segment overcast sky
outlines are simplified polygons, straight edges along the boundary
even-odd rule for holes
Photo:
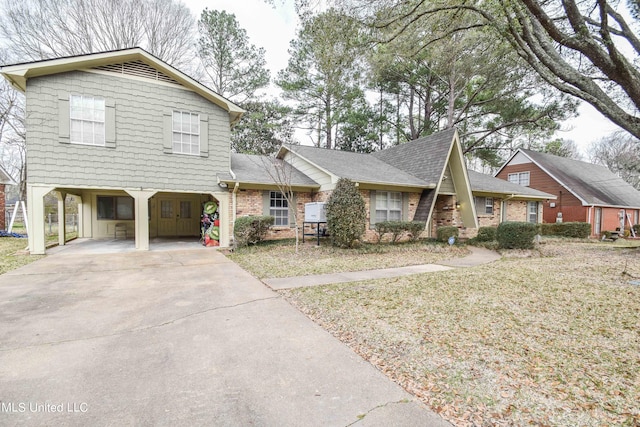
[[[281,0],[275,0],[276,7],[267,4],[262,0],[183,0],[197,18],[205,7],[214,10],[224,10],[235,15],[241,27],[246,30],[252,44],[265,48],[267,63],[273,77],[287,65],[289,43],[295,36],[298,19],[293,7],[293,0],[285,0],[284,6]],[[612,132],[619,128],[606,119],[592,107],[586,103],[579,108],[580,116],[563,124],[563,131],[557,133],[557,137],[574,140],[585,156],[588,148],[591,143]]]

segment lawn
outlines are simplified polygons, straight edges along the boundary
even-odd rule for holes
[[[640,286],[631,283],[640,283],[640,253],[638,248],[616,248],[610,243],[556,242],[543,243],[538,250],[530,252],[514,251],[505,253],[502,260],[484,266],[396,278],[295,289],[281,292],[293,304],[455,425],[552,425],[577,426],[640,425]]]
[[[241,248],[227,256],[259,278],[270,278],[366,270],[432,263],[465,255],[469,252],[465,247],[457,246],[450,247],[439,243],[431,242],[418,242],[395,244],[365,244],[357,249],[342,249],[333,247],[327,242],[322,242],[321,246],[317,246],[315,242],[311,243],[300,244],[298,254],[295,253],[295,244],[291,241],[268,241],[256,246]]]
[[[32,256],[25,254],[24,250],[28,246],[28,242],[26,238],[0,237],[0,274],[3,274],[11,270],[13,270],[43,257],[44,256]]]

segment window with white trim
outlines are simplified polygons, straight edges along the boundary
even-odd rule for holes
[[[524,172],[510,173],[508,175],[508,181],[522,186],[529,186],[530,184],[530,174],[529,170]]]
[[[528,222],[533,223],[537,223],[538,221],[538,202],[528,202]]]
[[[281,192],[274,191],[270,191],[269,206],[269,215],[274,217],[274,226],[289,226],[289,210],[288,201],[285,197]]]
[[[105,101],[103,98],[81,95],[70,95],[69,99],[70,111],[70,143],[101,146],[105,146]]]
[[[376,223],[386,221],[398,221],[402,220],[402,210],[403,198],[401,192],[392,192],[376,191],[375,198],[375,219]]]
[[[200,155],[200,116],[196,113],[181,111],[173,111],[172,122],[172,149],[173,153],[179,154]]]
[[[494,211],[494,199],[491,197],[475,197],[475,201],[476,211],[478,215],[492,215]]]

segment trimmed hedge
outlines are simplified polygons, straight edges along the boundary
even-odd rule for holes
[[[633,226],[633,230],[634,230],[637,237],[640,237],[640,224],[636,224],[634,225]]]
[[[366,207],[364,199],[358,190],[354,182],[348,179],[341,178],[337,183],[335,188],[326,204],[326,210],[327,226],[331,239],[333,245],[338,247],[349,248],[358,244],[366,228]]]
[[[480,227],[478,230],[477,237],[476,235],[475,241],[480,242],[489,242],[496,241],[497,228],[495,227],[491,227],[485,226],[487,227]]]
[[[421,233],[425,228],[425,223],[417,221],[383,221],[375,224],[375,228],[378,233],[378,243],[381,241],[384,234],[392,233],[391,243],[395,243],[401,237],[406,233],[409,235],[411,241],[414,241],[418,239]]]
[[[563,223],[549,223],[539,224],[539,232],[541,235],[552,236],[557,236],[573,238],[588,238],[591,232],[591,224],[584,222],[567,222]]]
[[[254,245],[265,239],[268,230],[274,223],[274,217],[270,216],[245,216],[236,218],[234,226],[234,242],[237,247],[247,246],[250,244]]]
[[[445,226],[437,228],[437,240],[443,242],[447,242],[449,238],[453,236],[457,239],[459,235],[459,231],[458,227],[452,226]]]
[[[496,236],[498,243],[500,249],[532,249],[534,246],[534,239],[538,231],[537,224],[525,222],[502,222],[497,229]]]

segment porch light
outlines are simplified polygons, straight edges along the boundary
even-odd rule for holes
[[[456,210],[458,210],[462,207],[461,206],[460,202],[456,202],[455,206]]]

